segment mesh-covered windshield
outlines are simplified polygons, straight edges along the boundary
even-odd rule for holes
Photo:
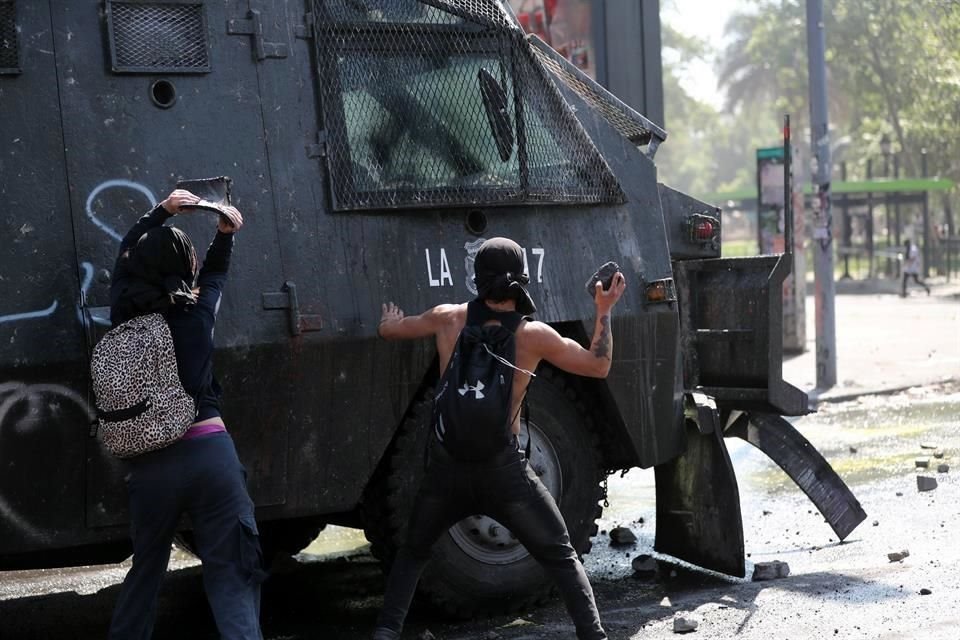
[[[496,0],[315,0],[317,54],[321,76],[328,160],[336,210],[431,206],[441,204],[488,205],[528,202],[588,203],[625,200],[616,180],[516,28]]]

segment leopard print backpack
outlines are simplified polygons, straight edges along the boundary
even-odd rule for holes
[[[111,453],[121,458],[127,458],[168,446],[180,438],[194,421],[196,414],[195,402],[183,387],[179,377],[173,342],[169,327],[162,315],[156,313],[133,318],[108,331],[95,347],[90,366],[101,440]]]

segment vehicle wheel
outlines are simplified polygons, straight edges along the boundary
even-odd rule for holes
[[[488,517],[477,514],[456,524],[434,545],[432,558],[421,580],[417,594],[456,617],[514,612],[546,599],[554,585],[541,568],[505,527]],[[590,413],[562,376],[550,369],[543,369],[527,393],[532,435],[531,465],[557,501],[566,522],[574,548],[582,555],[588,552],[600,512],[602,470]],[[407,518],[424,471],[425,450],[430,427],[432,392],[413,408],[402,424],[394,446],[366,495],[367,534],[374,554],[388,567],[406,533]],[[528,428],[525,424],[520,439],[525,446]]]

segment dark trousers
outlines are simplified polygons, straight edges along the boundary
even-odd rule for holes
[[[406,541],[399,551],[388,579],[384,605],[374,636],[375,640],[393,640],[399,637],[419,579],[429,558],[432,545],[451,526],[463,518],[478,513],[490,516],[508,528],[543,567],[556,583],[574,623],[580,639],[599,640],[607,637],[601,626],[591,586],[570,540],[566,526],[553,498],[519,452],[507,452],[490,463],[465,463],[452,460],[439,443],[432,443],[426,475],[418,492],[410,518]]]
[[[259,621],[260,585],[265,576],[254,515],[254,507],[246,488],[246,473],[239,460],[231,436],[222,432],[175,443],[163,449],[136,457],[127,462],[127,476],[134,555],[132,566],[125,578],[113,615],[109,637],[113,639],[148,639],[152,635],[159,591],[167,567],[172,542],[182,514],[187,513],[193,526],[195,548],[202,562],[204,588],[221,637],[225,639],[261,640]]]
[[[929,295],[930,291],[928,285],[919,278],[919,274],[915,273],[903,273],[902,280],[901,296],[906,296],[907,286],[908,280],[911,276],[916,283],[924,288]]]

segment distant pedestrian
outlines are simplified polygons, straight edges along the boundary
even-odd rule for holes
[[[930,294],[930,289],[928,285],[920,279],[919,275],[920,271],[920,261],[919,248],[908,239],[906,239],[904,245],[902,272],[902,276],[901,297],[906,297],[907,293],[907,284],[908,280],[911,276],[916,283],[923,287],[928,295]]]

